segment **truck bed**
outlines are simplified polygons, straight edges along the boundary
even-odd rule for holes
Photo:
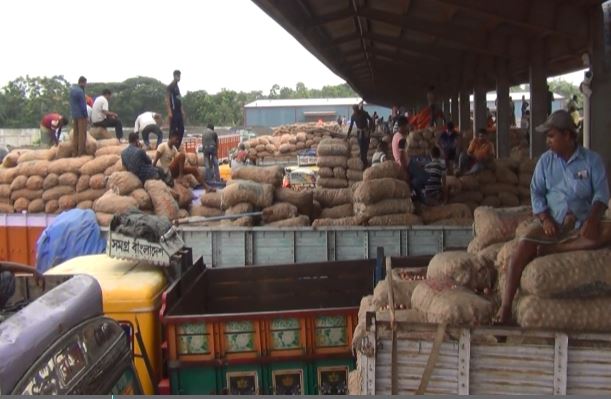
[[[439,352],[439,356],[425,391],[426,394],[482,395],[495,394],[569,395],[611,395],[611,334],[568,333],[556,331],[541,331],[510,328],[477,327],[473,328],[448,328]],[[393,342],[388,312],[369,313],[370,325],[368,340],[378,343],[375,355],[369,357],[362,353],[358,354],[358,368],[362,382],[361,393],[371,395],[387,395],[394,393],[401,395],[414,394],[419,386],[433,346],[433,342],[438,326],[397,322],[396,349],[396,362],[392,361]],[[397,311],[397,320],[401,319],[401,312]]]

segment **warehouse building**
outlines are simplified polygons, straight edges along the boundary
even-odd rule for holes
[[[287,124],[324,121],[337,121],[338,117],[346,118],[349,121],[352,111],[352,106],[362,101],[362,98],[329,98],[325,99],[293,99],[259,100],[255,101],[244,106],[244,121],[246,127],[273,127]],[[372,115],[376,112],[381,117],[387,118],[390,114],[390,108],[365,103],[363,108]]]

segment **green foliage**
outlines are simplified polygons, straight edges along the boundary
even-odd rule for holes
[[[185,111],[187,124],[201,126],[211,122],[217,126],[239,126],[243,124],[243,105],[259,99],[321,98],[356,97],[356,93],[346,84],[334,86],[325,86],[321,89],[309,89],[300,81],[294,89],[275,85],[270,89],[269,95],[265,96],[262,91],[240,92],[224,89],[215,94],[210,94],[203,90],[188,92],[183,97],[183,106]],[[38,126],[43,115],[49,112],[59,112],[69,117],[69,92],[70,84],[61,76],[55,76],[50,78],[25,76],[15,79],[0,90],[0,127],[13,128],[29,128]],[[111,90],[110,110],[117,113],[126,127],[132,125],[139,114],[146,111],[166,113],[165,102],[166,84],[152,78],[139,76],[121,82],[101,83],[87,83],[86,94],[94,98],[100,95],[105,88]]]
[[[578,87],[569,82],[560,79],[556,79],[548,83],[551,92],[557,93],[563,96],[568,102],[575,95],[577,95],[577,103],[578,107],[582,107],[583,101],[583,96]]]

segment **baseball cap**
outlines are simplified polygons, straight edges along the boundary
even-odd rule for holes
[[[536,131],[540,133],[547,133],[551,128],[555,128],[561,130],[569,130],[575,132],[578,130],[570,114],[565,110],[557,110],[550,115],[544,123],[536,127]]]

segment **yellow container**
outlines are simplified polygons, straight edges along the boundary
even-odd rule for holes
[[[102,289],[103,295],[103,307],[105,315],[115,320],[124,326],[131,328],[132,336],[132,349],[135,355],[134,362],[145,394],[154,394],[154,387],[161,377],[161,326],[158,314],[161,304],[161,297],[166,285],[166,280],[161,268],[139,262],[112,259],[105,255],[80,256],[64,263],[49,270],[46,274],[61,275],[87,274],[97,279]],[[139,325],[146,352],[151,362],[154,375],[152,382],[149,376],[144,360],[138,356],[142,354],[134,334]]]

